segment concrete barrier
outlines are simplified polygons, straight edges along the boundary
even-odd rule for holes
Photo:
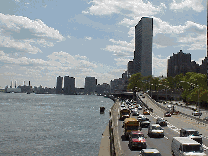
[[[110,150],[111,156],[124,156],[124,153],[122,149],[121,150],[120,141],[121,141],[120,138],[118,131],[118,110],[120,106],[119,104],[119,100],[117,99],[114,104],[111,108],[110,110],[111,114],[110,124],[109,125],[110,141]]]

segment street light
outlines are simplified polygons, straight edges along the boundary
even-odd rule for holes
[[[198,85],[184,81],[179,81],[183,83],[184,83],[184,82],[190,85],[198,88],[198,102],[196,108],[196,110],[198,105],[198,110],[200,114],[200,108],[199,99],[199,85]],[[199,114],[199,119],[200,117],[200,116]]]

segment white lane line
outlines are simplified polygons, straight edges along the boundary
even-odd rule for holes
[[[169,138],[165,136],[163,137],[166,138],[168,141]]]

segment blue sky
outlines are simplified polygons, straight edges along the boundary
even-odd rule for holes
[[[206,23],[207,9],[205,0],[101,0],[44,0],[40,1],[28,0],[8,0],[0,2],[0,84],[0,88],[10,85],[12,81],[17,81],[17,85],[23,85],[24,80],[28,86],[28,81],[31,81],[31,86],[56,87],[56,76],[68,76],[75,77],[76,87],[84,87],[84,78],[87,76],[93,76],[97,78],[99,84],[108,83],[113,79],[121,77],[122,73],[126,70],[128,61],[133,59],[134,43],[134,27],[142,17],[153,17],[153,76],[167,75],[167,59],[182,49],[186,53],[191,53],[192,60],[200,64],[202,59],[206,56]]]

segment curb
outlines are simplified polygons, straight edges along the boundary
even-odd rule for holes
[[[105,131],[103,132],[101,141],[100,148],[98,156],[110,156],[110,146],[109,131],[109,123],[106,127]]]

